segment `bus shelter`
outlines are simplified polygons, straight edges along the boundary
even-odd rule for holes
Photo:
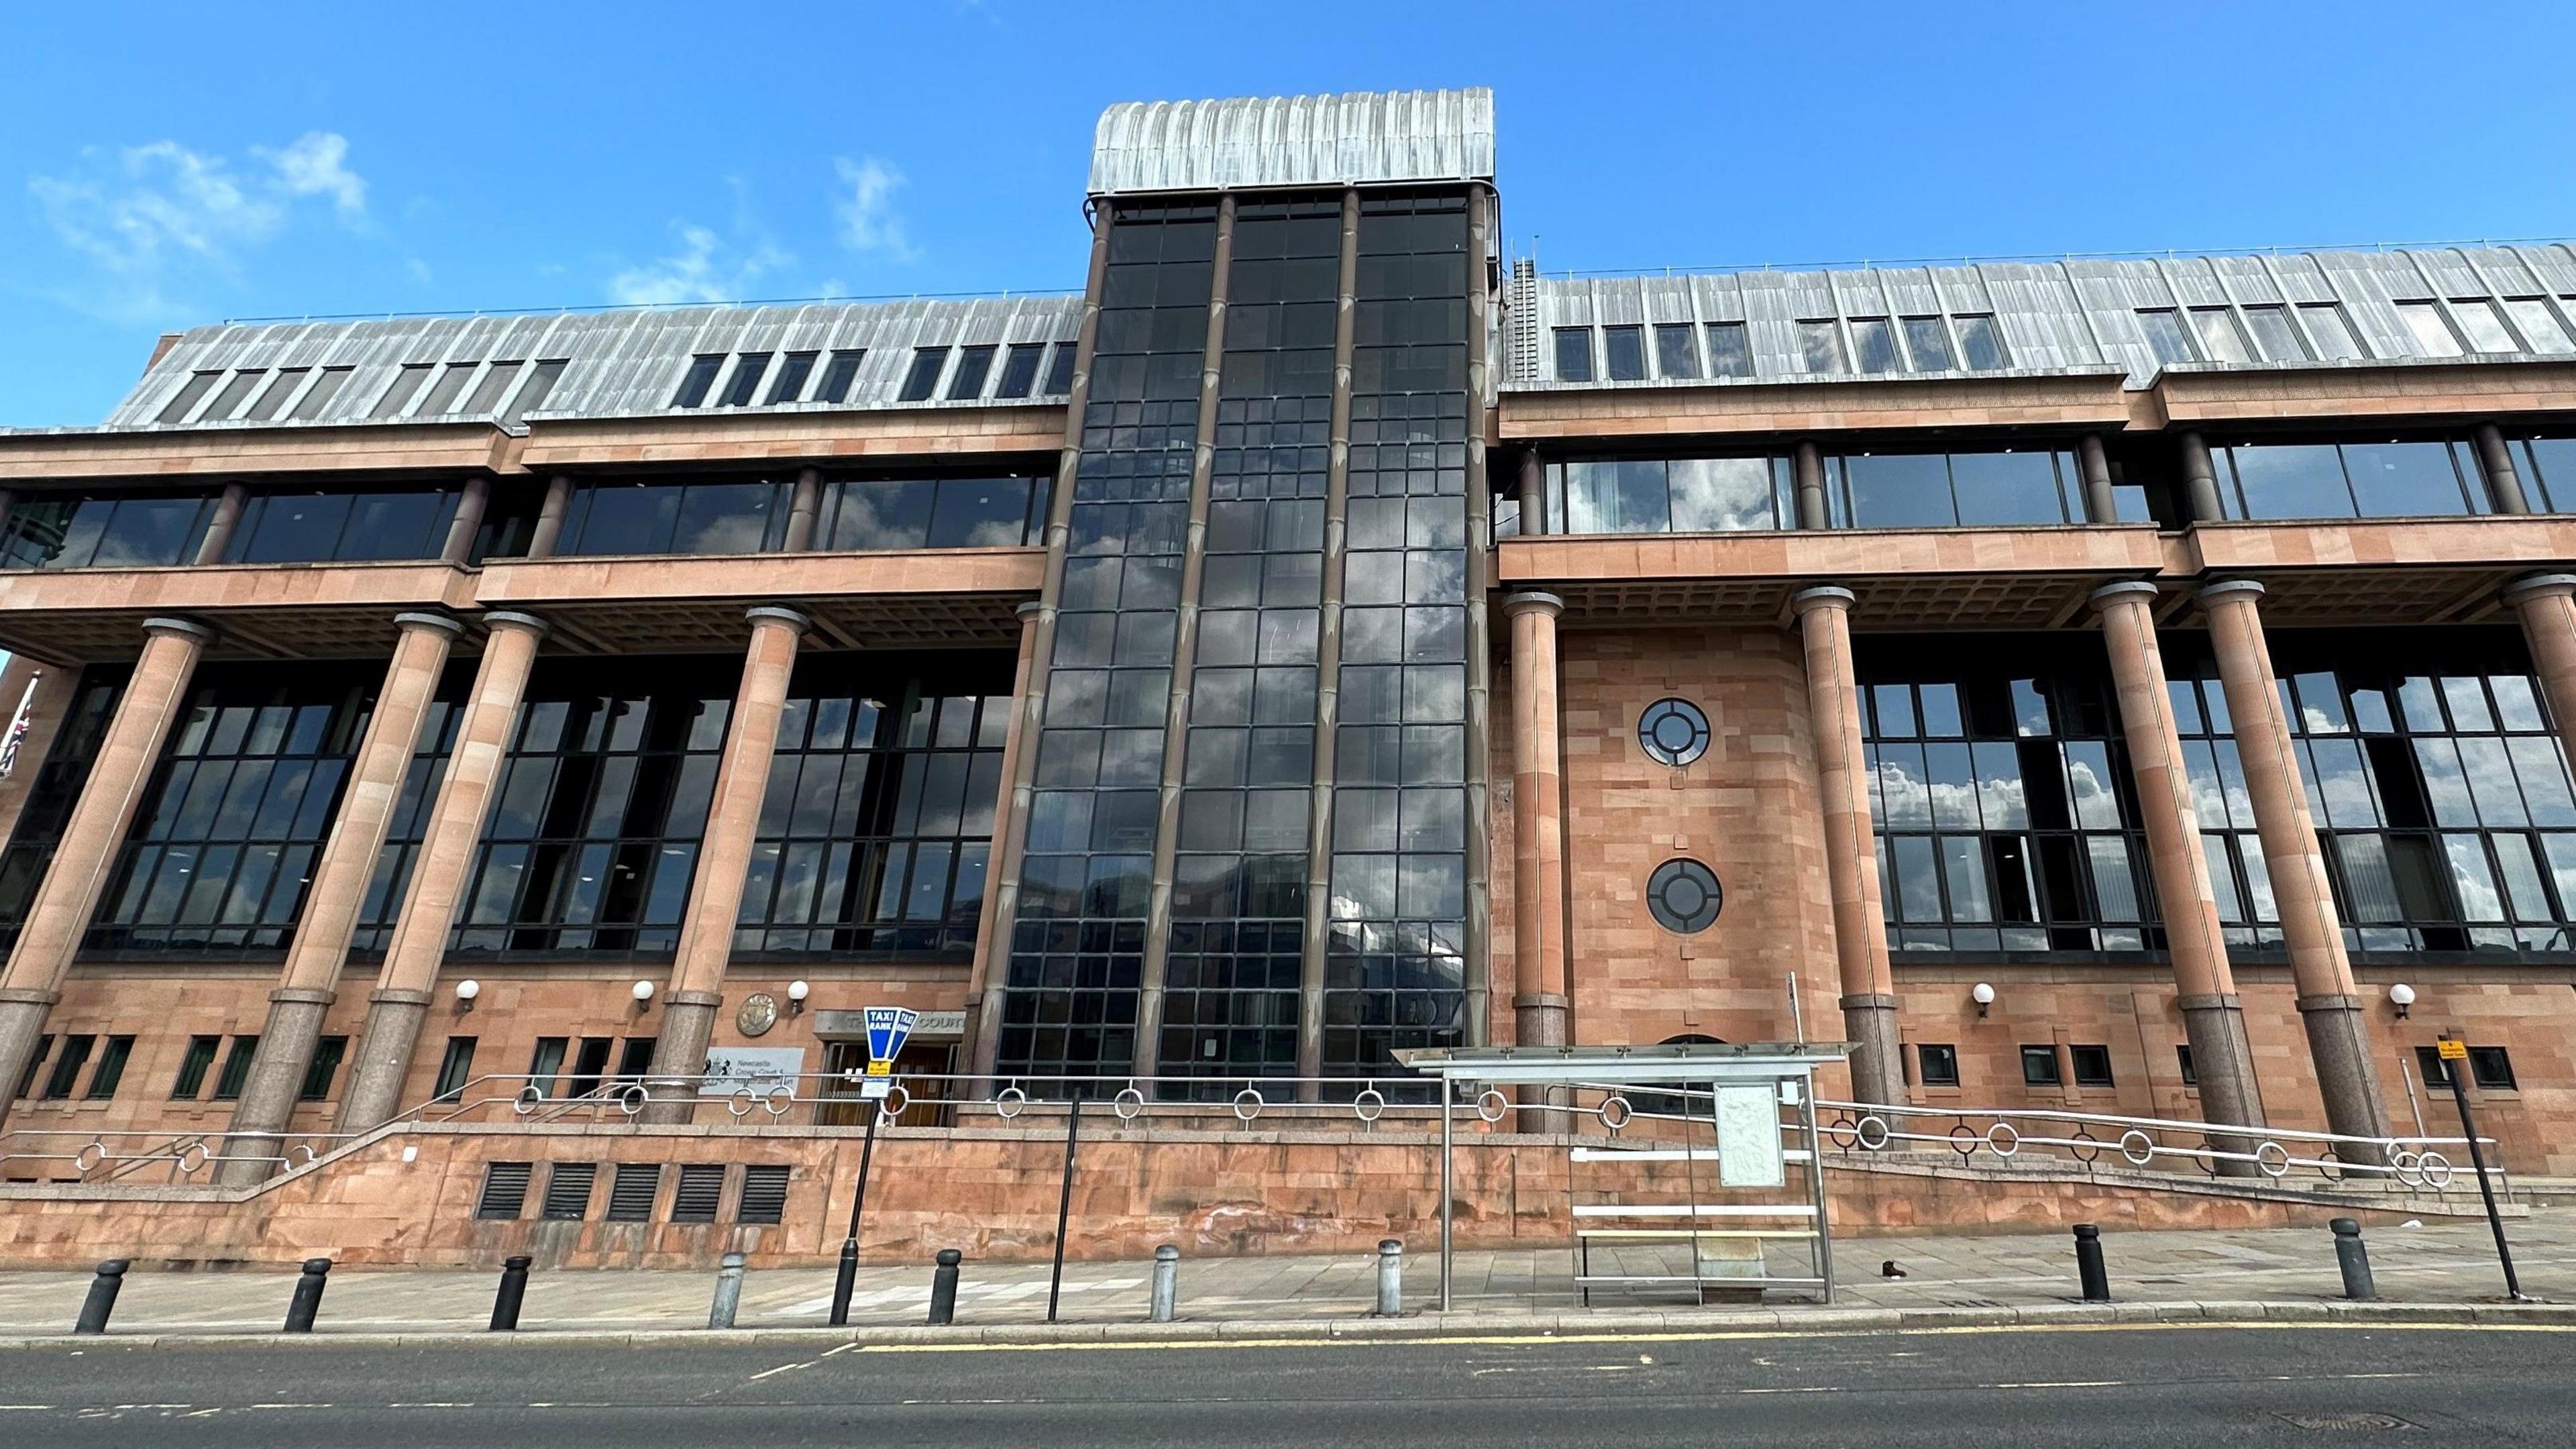
[[[1440,1081],[1441,1143],[1439,1225],[1441,1310],[1451,1309],[1455,1111],[1465,1100],[1485,1122],[1499,1121],[1512,1104],[1503,1087],[1546,1087],[1565,1104],[1553,1110],[1593,1117],[1613,1135],[1635,1117],[1640,1089],[1660,1087],[1707,1115],[1715,1146],[1706,1152],[1687,1141],[1678,1149],[1640,1149],[1637,1157],[1715,1161],[1720,1185],[1731,1191],[1774,1189],[1782,1195],[1776,1205],[1719,1205],[1690,1202],[1657,1210],[1679,1214],[1695,1231],[1705,1217],[1730,1213],[1782,1213],[1804,1223],[1816,1272],[1815,1280],[1782,1280],[1778,1286],[1814,1286],[1831,1302],[1833,1278],[1822,1156],[1813,1084],[1818,1067],[1846,1060],[1854,1047],[1848,1041],[1543,1047],[1417,1048],[1394,1053],[1404,1066]],[[1803,1180],[1800,1198],[1789,1197],[1791,1169]]]

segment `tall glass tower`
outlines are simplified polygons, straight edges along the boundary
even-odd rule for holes
[[[1252,1078],[1358,1079],[1391,1069],[1394,1048],[1481,1042],[1485,1034],[1488,493],[1483,444],[1490,393],[1493,203],[1490,93],[1461,91],[1120,106],[1103,115],[1091,186],[1096,238],[996,902],[1003,927],[989,943],[979,1069],[1021,1080],[1160,1075],[1165,1096],[1230,1096]]]

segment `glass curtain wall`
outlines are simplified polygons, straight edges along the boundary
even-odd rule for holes
[[[1047,668],[1047,712],[1035,741],[1034,786],[1009,960],[998,1066],[1006,1076],[1043,1077],[1125,1071],[1133,1062],[1177,613],[1213,269],[1217,206],[1194,203],[1117,205],[1106,214],[1107,254],[1052,651]]]
[[[412,867],[417,859],[471,687],[477,660],[451,660],[424,715],[420,734],[389,821],[385,843],[377,858],[352,936],[352,955],[378,958],[390,943]]]
[[[1467,584],[1467,431],[1475,414],[1469,392],[1468,296],[1483,260],[1469,256],[1469,198],[1454,193],[1362,198],[1359,234],[1330,908],[1324,991],[1322,1065],[1327,1076],[1392,1071],[1395,1048],[1463,1044],[1465,1023]]]
[[[0,852],[0,950],[13,946],[44,872],[68,822],[132,669],[127,665],[103,665],[84,671],[53,743],[36,772],[5,852]],[[14,711],[14,699],[4,706]]]
[[[1297,1065],[1336,320],[1342,205],[1336,194],[1305,200],[1238,204],[1234,223],[1189,720],[1158,1063],[1166,1076],[1236,1077],[1293,1074]]]
[[[2323,633],[2275,631],[2270,640],[2283,704],[2350,950],[2576,953],[2576,791],[2519,638],[2511,629],[2376,634],[2366,650]],[[2227,708],[2202,642],[2184,637],[2169,651],[2175,707],[2213,876],[2232,941],[2277,946],[2280,938]]]
[[[890,957],[963,960],[971,951],[984,895],[1003,745],[1008,726],[1011,659],[1006,655],[945,662],[905,656],[823,654],[802,657],[785,708],[739,914],[734,946],[737,958]]]
[[[346,770],[366,725],[382,670],[372,665],[213,664],[201,668],[144,795],[84,944],[92,952],[267,955],[284,951],[293,931],[319,851],[328,837]]]
[[[656,955],[674,950],[741,668],[739,657],[674,657],[646,661],[541,661],[519,713],[512,748],[468,881],[454,949],[461,954]]]
[[[2136,951],[2161,948],[2133,791],[2107,673],[2092,650],[2029,636],[1969,653],[1944,649],[1926,640],[1882,637],[1861,640],[1857,660],[1885,911],[1893,949],[1920,952]]]

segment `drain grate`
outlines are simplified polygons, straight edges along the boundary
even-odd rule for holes
[[[2333,1431],[2372,1430],[2412,1430],[2420,1427],[2395,1416],[2373,1411],[2344,1411],[2312,1414],[2281,1413],[2274,1416],[2291,1425],[2302,1429]]]

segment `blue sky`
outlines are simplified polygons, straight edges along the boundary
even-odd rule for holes
[[[2574,6],[2329,4],[1676,6],[1359,3],[1096,5],[1071,0],[816,6],[447,4],[290,11],[212,5],[21,7],[2,23],[9,64],[0,106],[0,426],[95,423],[129,387],[159,332],[231,317],[1073,287],[1085,256],[1079,205],[1093,119],[1113,100],[1482,84],[1497,90],[1505,232],[1551,270],[2576,234]]]

